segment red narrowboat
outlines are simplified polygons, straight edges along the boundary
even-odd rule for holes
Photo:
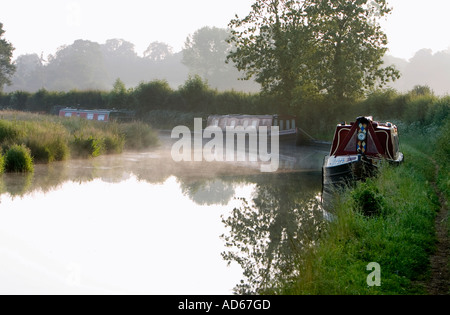
[[[133,111],[122,110],[108,109],[86,110],[88,109],[77,109],[68,107],[66,108],[61,108],[59,111],[59,117],[79,117],[84,119],[97,121],[108,122],[112,120],[123,121],[129,121],[133,119],[135,114]]]
[[[329,155],[325,157],[323,168],[323,200],[327,199],[331,195],[339,188],[353,184],[354,182],[375,174],[378,167],[381,161],[386,161],[395,164],[399,164],[403,162],[404,156],[399,150],[399,138],[397,126],[389,122],[383,123],[374,121],[372,117],[358,117],[355,122],[349,124],[343,123],[337,126]]]

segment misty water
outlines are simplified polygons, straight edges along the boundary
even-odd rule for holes
[[[316,147],[297,147],[293,145],[280,145],[280,169],[275,173],[261,173],[258,163],[216,162],[173,162],[170,155],[171,142],[163,137],[161,147],[142,152],[132,152],[86,160],[73,160],[45,165],[37,165],[34,174],[4,174],[0,179],[0,293],[57,294],[228,294],[235,292],[250,292],[258,287],[270,284],[276,278],[288,278],[294,274],[292,264],[303,248],[313,241],[324,219],[318,203],[321,190],[321,165],[327,149]]]

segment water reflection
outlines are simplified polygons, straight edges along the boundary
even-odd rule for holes
[[[323,214],[318,197],[321,183],[318,177],[288,173],[262,177],[257,180],[256,188],[252,200],[242,199],[242,205],[234,209],[231,214],[223,217],[223,222],[228,228],[228,233],[222,236],[228,248],[222,255],[228,263],[237,262],[243,270],[244,278],[235,288],[235,292],[241,294],[251,294],[265,292],[274,288],[281,282],[292,280],[295,275],[295,262],[301,258],[303,251],[314,243],[318,236],[324,223]]]
[[[3,174],[0,180],[0,293],[106,293],[197,294],[228,294],[244,278],[242,283],[234,289],[239,293],[257,292],[293,275],[292,258],[300,255],[303,248],[313,242],[320,229],[321,213],[315,200],[321,189],[320,163],[323,156],[315,151],[282,151],[282,166],[277,174],[261,174],[258,166],[235,163],[173,163],[166,146],[149,152],[128,152],[115,156],[105,156],[90,160],[74,160],[46,165],[36,165],[34,174]]]

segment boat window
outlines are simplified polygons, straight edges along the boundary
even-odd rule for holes
[[[249,122],[246,118],[243,123],[243,127],[246,128],[248,127],[249,123]]]
[[[273,127],[274,126],[278,126],[278,119],[274,119]]]
[[[296,123],[295,119],[292,119],[292,129],[295,129],[296,127]]]
[[[236,121],[237,120],[233,119],[230,124],[230,126],[234,128],[236,125]]]
[[[213,126],[218,127],[219,123],[219,119],[214,119],[213,122]]]
[[[289,130],[290,128],[290,121],[288,120],[286,120],[286,129]]]
[[[65,117],[71,117],[72,115],[72,113],[65,113]]]
[[[284,121],[282,120],[280,120],[279,124],[280,122],[280,128],[279,129],[280,131],[284,130]]]
[[[93,120],[94,118],[94,114],[93,113],[89,113],[88,115],[87,113],[87,119],[89,120]]]
[[[98,121],[104,121],[105,119],[105,115],[98,115]]]
[[[222,118],[224,119],[220,119],[219,124],[220,127],[224,129],[226,128],[228,121],[228,119],[226,118]]]
[[[258,124],[258,120],[252,120],[252,126],[253,128],[257,128]]]

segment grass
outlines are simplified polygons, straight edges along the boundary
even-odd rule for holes
[[[0,111],[0,145],[4,153],[17,144],[28,149],[34,162],[41,163],[48,163],[65,160],[72,156],[81,158],[96,157],[103,154],[110,154],[121,153],[125,148],[144,149],[157,144],[158,140],[157,135],[149,125],[138,122],[123,124],[112,122],[108,123],[93,121],[89,121],[79,118],[61,118],[53,116],[11,111]]]
[[[34,171],[33,159],[30,151],[26,146],[22,145],[12,145],[7,151],[5,157],[5,170],[8,172],[25,173]]]
[[[299,258],[298,269],[299,276],[294,282],[286,283],[280,287],[278,293],[283,294],[315,295],[342,294],[346,295],[413,294],[427,294],[423,284],[429,276],[429,258],[435,249],[435,219],[439,206],[439,201],[430,183],[434,178],[435,168],[426,152],[430,152],[430,146],[434,145],[424,136],[408,140],[401,148],[406,158],[405,163],[398,167],[385,165],[376,178],[372,178],[339,196],[335,204],[336,220],[328,224],[325,233],[319,240],[319,245],[310,250],[307,254]],[[368,287],[367,280],[370,272],[366,267],[374,261],[381,266],[381,286]],[[441,172],[441,188],[448,193],[449,175]]]

